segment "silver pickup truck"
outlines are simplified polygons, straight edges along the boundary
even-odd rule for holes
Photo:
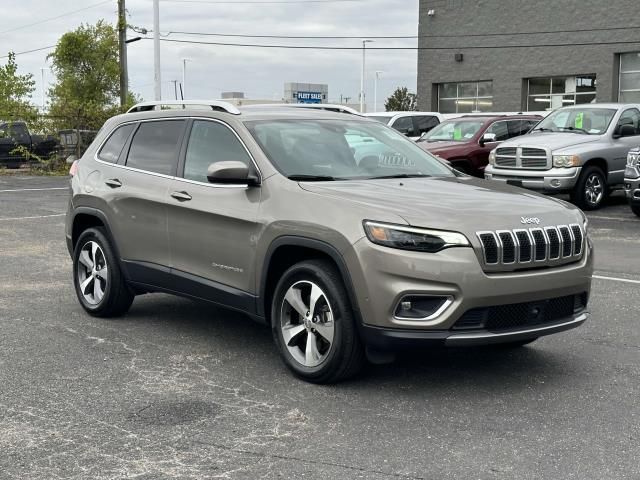
[[[548,193],[570,192],[572,202],[585,210],[598,209],[612,189],[623,188],[627,153],[640,142],[640,104],[588,104],[566,107],[556,110],[534,127],[530,133],[502,143],[491,152],[488,165],[485,170],[485,178]]]

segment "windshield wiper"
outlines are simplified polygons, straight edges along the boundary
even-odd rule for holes
[[[578,132],[583,133],[589,135],[589,133],[587,130],[580,128],[570,126],[568,127],[559,127],[557,128],[574,132]]]
[[[286,177],[289,179],[295,181],[332,181],[339,180],[341,179],[331,176],[318,175],[300,174],[295,175],[290,175]]]
[[[398,174],[380,176],[368,177],[368,179],[394,179],[401,178],[399,179],[406,178],[424,178],[432,176],[430,175],[417,173],[413,174],[403,173]]]

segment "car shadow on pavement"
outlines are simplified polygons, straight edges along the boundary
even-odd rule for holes
[[[553,388],[562,388],[568,377],[582,374],[574,370],[568,353],[560,352],[543,337],[531,345],[517,348],[484,347],[462,348],[432,348],[424,350],[404,352],[398,355],[395,362],[387,365],[369,365],[359,376],[338,385],[318,388],[339,388],[345,391],[356,390],[374,391],[380,387],[416,390],[431,396],[454,392],[492,395],[498,392],[513,393],[544,384]],[[188,342],[225,357],[235,357],[244,362],[247,372],[268,372],[274,376],[288,375],[288,379],[277,379],[279,384],[289,384],[303,381],[295,379],[287,372],[279,358],[269,328],[253,321],[246,315],[200,302],[162,295],[149,295],[137,299],[126,320],[136,325],[145,324],[154,326],[151,336],[157,337],[155,341],[169,342],[178,337],[183,349]],[[273,378],[264,380],[271,383]]]

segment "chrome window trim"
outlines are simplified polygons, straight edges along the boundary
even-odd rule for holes
[[[450,295],[422,294],[418,294],[404,293],[395,304],[393,308],[393,319],[410,324],[418,323],[423,324],[423,322],[435,320],[443,314],[454,302],[454,297]],[[445,298],[445,302],[432,314],[426,317],[418,318],[396,316],[395,313],[404,298],[409,296],[414,297],[436,297]]]
[[[217,119],[195,116],[185,116],[183,117],[167,117],[126,121],[118,124],[110,131],[96,149],[93,158],[97,162],[102,164],[116,167],[135,172],[189,183],[217,188],[248,188],[248,184],[236,184],[238,185],[205,183],[187,179],[177,176],[173,176],[131,167],[117,163],[113,163],[102,160],[98,157],[98,153],[103,147],[106,142],[117,129],[124,125],[171,120],[177,121],[200,120],[205,120],[220,123],[231,130],[244,148],[256,169],[261,184],[263,180],[262,174],[253,156],[244,142],[233,128],[225,122]]]

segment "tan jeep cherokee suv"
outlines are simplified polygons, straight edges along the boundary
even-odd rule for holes
[[[297,375],[312,382],[334,382],[357,373],[367,357],[373,361],[389,360],[389,352],[405,346],[505,344],[522,345],[542,336],[576,327],[586,321],[593,257],[585,215],[574,206],[523,190],[466,176],[452,170],[391,128],[357,115],[283,106],[238,108],[215,100],[170,110],[153,103],[137,105],[129,113],[109,119],[74,169],[66,229],[67,243],[74,262],[73,275],[78,299],[86,311],[95,316],[123,315],[137,294],[165,292],[203,300],[241,311],[270,326],[284,363]]]

